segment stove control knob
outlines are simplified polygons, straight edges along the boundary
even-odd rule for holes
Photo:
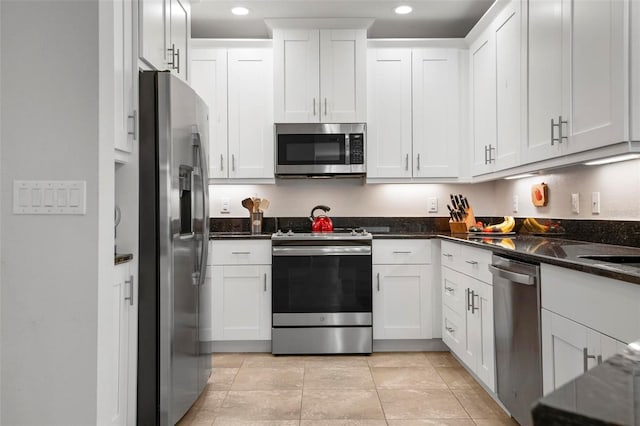
[[[294,232],[290,229],[287,233],[288,236],[293,236],[294,234]]]
[[[281,229],[278,229],[276,235],[281,236],[283,235],[283,233]]]

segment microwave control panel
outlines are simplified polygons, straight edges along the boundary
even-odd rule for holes
[[[364,135],[361,133],[357,134],[349,134],[349,146],[350,160],[350,164],[364,164]]]

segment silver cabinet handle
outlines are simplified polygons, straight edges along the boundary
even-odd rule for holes
[[[588,360],[591,359],[596,359],[598,358],[594,355],[589,355],[588,352],[588,348],[584,347],[586,348],[583,348],[583,365],[584,371],[585,373],[588,369]]]
[[[480,296],[473,291],[472,290],[471,310],[473,315],[477,310],[481,309],[475,305],[476,297],[477,297],[479,301]]]
[[[249,251],[241,251],[243,252],[238,251],[238,252],[235,251],[231,253],[234,255],[248,255],[252,253]]]
[[[179,48],[175,51],[177,52],[176,54],[177,58],[176,65],[176,70],[179,75],[180,73],[180,50]]]
[[[265,273],[263,274],[264,282],[264,292],[268,291],[267,290],[267,274]]]
[[[470,297],[471,295],[471,290],[467,288],[466,290],[465,288],[466,303],[467,305],[466,310],[469,311],[471,307]]]
[[[444,257],[450,258],[454,255],[447,253],[442,253],[443,258]]]
[[[132,135],[134,140],[136,139],[137,129],[137,112],[138,111],[134,110],[132,115],[128,115],[127,118],[132,120],[132,130],[128,131],[127,134]]]
[[[454,328],[449,327],[445,327],[445,328],[449,333],[454,334],[455,330]]]
[[[129,300],[129,305],[131,306],[134,304],[133,297],[134,278],[133,275],[130,275],[129,279],[125,281],[125,285],[129,284],[129,295],[124,298],[125,300]]]
[[[236,155],[232,154],[232,171],[235,171],[235,156]]]
[[[488,149],[489,155],[489,164],[490,164],[496,161],[493,155],[493,150],[494,152],[496,148],[491,145],[493,144],[489,144],[489,151]]]
[[[551,130],[551,145],[553,146],[555,142],[559,142],[559,139],[556,139],[555,136],[554,128],[557,127],[559,127],[559,123],[557,126],[554,122],[554,120],[555,119],[551,118],[551,126],[550,124]]]
[[[417,169],[419,172],[420,168],[420,155],[418,152],[417,157]]]
[[[452,291],[453,293],[455,289],[454,288],[445,286],[445,290],[452,293]]]
[[[413,252],[411,251],[393,251],[393,254],[410,254]]]
[[[598,365],[602,364],[603,360],[603,359],[602,355],[598,355],[597,358],[597,363]]]
[[[558,121],[559,137],[558,142],[561,144],[564,140],[568,140],[568,137],[563,135],[563,124],[567,124],[568,126],[568,120],[562,120],[562,116],[559,116]]]
[[[486,165],[488,162],[487,154],[488,150],[488,148],[486,144],[484,147],[484,164]]]
[[[313,101],[313,116],[317,115],[316,114],[316,99],[314,96]]]
[[[409,154],[406,154],[405,161],[405,170],[408,170],[408,166]]]
[[[471,260],[465,260],[465,262],[471,265],[477,265],[478,263],[477,261]]]
[[[380,273],[377,273],[377,291],[380,292]]]
[[[223,171],[224,169],[224,161],[223,154],[220,154],[220,171]]]
[[[172,47],[167,49],[171,54],[171,60],[168,62],[167,63],[171,68],[173,70],[177,69],[176,68],[175,60],[176,56],[176,50],[175,45],[176,44],[172,43]]]
[[[327,99],[325,96],[324,101],[324,114],[326,117],[328,113],[327,104]]]

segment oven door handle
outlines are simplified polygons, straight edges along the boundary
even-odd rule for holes
[[[272,247],[272,256],[338,256],[361,255],[371,255],[371,246],[296,246],[294,247]]]

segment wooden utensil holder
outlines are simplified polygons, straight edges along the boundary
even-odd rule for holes
[[[473,211],[470,207],[465,210],[465,216],[463,221],[456,221],[450,220],[449,222],[451,233],[469,233],[469,228],[476,225],[476,221],[475,216]]]

